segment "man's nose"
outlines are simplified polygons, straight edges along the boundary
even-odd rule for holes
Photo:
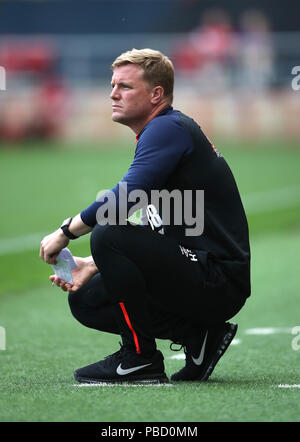
[[[115,86],[112,90],[111,95],[110,93],[110,98],[113,99],[119,99],[119,94]]]

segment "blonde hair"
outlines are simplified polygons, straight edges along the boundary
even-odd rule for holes
[[[174,78],[174,68],[170,59],[159,51],[148,49],[143,49],[139,50],[134,48],[130,51],[125,52],[115,59],[115,60],[111,66],[112,71],[117,67],[129,64],[135,64],[140,66],[144,72],[143,76],[144,80],[152,86],[162,86],[164,90],[164,95],[168,100],[171,105],[173,100]]]

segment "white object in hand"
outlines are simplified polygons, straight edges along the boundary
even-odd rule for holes
[[[53,265],[52,266],[56,276],[57,276],[64,281],[68,283],[73,283],[72,274],[72,270],[74,270],[77,266],[75,261],[70,250],[67,248],[63,248],[59,254],[56,259],[57,264]]]

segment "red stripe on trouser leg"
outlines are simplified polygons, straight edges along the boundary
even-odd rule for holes
[[[127,324],[133,335],[134,340],[136,348],[137,353],[140,354],[141,352],[139,345],[138,339],[136,334],[135,331],[132,326],[128,315],[124,305],[122,302],[119,302],[119,304],[121,308],[125,318],[125,320]]]

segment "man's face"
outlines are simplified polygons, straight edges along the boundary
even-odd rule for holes
[[[143,72],[139,65],[128,64],[114,68],[111,84],[112,84],[112,91],[110,97],[112,100],[112,117],[113,121],[127,125],[132,128],[138,127],[145,121],[151,113],[153,106],[151,102],[152,96],[153,98],[151,86],[143,80]]]

